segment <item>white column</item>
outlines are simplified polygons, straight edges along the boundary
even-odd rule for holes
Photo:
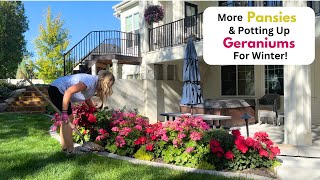
[[[91,74],[93,75],[97,75],[97,71],[96,64],[94,64],[91,68]]]
[[[285,117],[284,138],[286,144],[303,145],[312,145],[311,118],[311,83],[310,66],[292,65],[290,66],[284,66],[284,113]]]
[[[118,80],[118,60],[116,59],[112,59],[112,66],[113,74],[116,80],[117,78]]]
[[[140,73],[141,79],[146,79],[147,75],[147,63],[145,58],[144,57],[144,53],[148,52],[149,50],[149,43],[148,45],[149,39],[149,35],[148,37],[149,32],[148,30],[149,26],[144,20],[139,22],[140,32],[139,30],[140,38],[140,49],[142,58],[142,62],[140,66]],[[148,4],[148,1],[139,1],[139,10],[140,12],[144,12]],[[140,19],[144,19],[144,13],[140,13]]]
[[[123,65],[124,64],[118,64],[118,79],[122,79],[122,75],[124,73],[122,72],[123,68],[122,69]]]
[[[310,66],[292,65],[290,66],[284,66],[284,106],[285,124],[284,135],[285,143],[289,144],[300,145],[312,145],[311,120],[311,81]],[[284,1],[283,3],[284,7],[304,7],[308,5],[306,1],[297,1]]]
[[[163,80],[168,80],[168,71],[167,73],[168,68],[168,64],[164,64],[162,65],[163,69]]]

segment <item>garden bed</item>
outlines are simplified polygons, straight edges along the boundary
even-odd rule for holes
[[[151,161],[159,162],[192,168],[211,170],[234,172],[241,171],[254,173],[269,172],[267,176],[274,177],[271,169],[275,166],[280,164],[276,157],[280,152],[279,148],[274,145],[265,132],[256,133],[253,137],[246,138],[240,134],[239,130],[233,130],[232,133],[221,129],[210,129],[208,125],[199,117],[195,118],[186,116],[172,121],[168,121],[164,123],[149,124],[141,116],[134,112],[129,112],[108,109],[100,111],[88,108],[83,104],[75,106],[73,111],[75,116],[74,123],[87,140],[93,141],[103,146],[109,152],[122,156],[133,157],[137,159]],[[74,133],[74,142],[81,143],[80,137]],[[59,126],[59,120],[54,123]],[[60,119],[56,115],[54,119]]]
[[[221,176],[179,171],[166,168],[158,168],[150,166],[133,164],[126,161],[114,159],[91,153],[80,155],[76,155],[66,156],[61,150],[59,143],[48,134],[48,128],[50,124],[47,116],[31,114],[9,113],[1,113],[0,116],[0,146],[0,160],[1,158],[0,169],[1,179],[94,179],[141,179],[150,180],[155,179],[159,180],[166,179],[188,179],[192,180],[197,179],[220,179],[224,180],[231,179],[235,179],[239,180],[245,178],[229,178]]]

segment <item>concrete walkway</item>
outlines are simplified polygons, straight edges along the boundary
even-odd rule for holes
[[[320,178],[320,158],[310,158],[296,157],[282,156],[278,156],[278,158],[282,161],[282,165],[280,166],[276,169],[278,176],[281,180],[319,180]]]

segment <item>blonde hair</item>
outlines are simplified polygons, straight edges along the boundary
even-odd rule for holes
[[[107,99],[107,97],[111,96],[113,92],[112,89],[112,87],[115,81],[114,75],[110,72],[106,70],[102,70],[98,72],[98,77],[97,92],[97,96],[103,101]]]

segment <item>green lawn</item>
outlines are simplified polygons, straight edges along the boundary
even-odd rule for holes
[[[67,156],[60,151],[60,144],[54,139],[49,136],[48,130],[51,124],[48,117],[43,115],[31,115],[6,113],[0,115],[0,179],[131,179],[219,179],[229,179],[227,178],[209,175],[182,172],[172,170],[165,168],[158,168],[142,165],[135,165],[125,161],[117,160],[92,154]]]

